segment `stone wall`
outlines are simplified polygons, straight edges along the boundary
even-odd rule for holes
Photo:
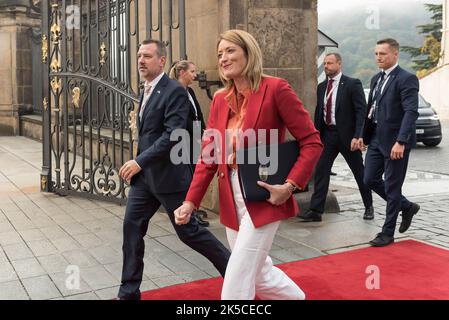
[[[420,92],[423,96],[432,106],[438,113],[441,118],[446,120],[449,119],[449,101],[445,95],[446,94],[449,82],[449,0],[443,0],[443,13],[442,44],[441,42],[442,49],[441,53],[442,55],[439,62],[438,68],[428,75],[420,80]]]
[[[263,51],[265,73],[287,79],[309,111],[313,112],[316,103],[317,67],[316,63],[317,47],[317,0],[189,0],[186,9],[187,57],[196,63],[199,69],[206,71],[209,80],[218,80],[216,52],[216,44],[220,33],[228,29],[237,28],[248,31],[256,37]],[[208,115],[210,101],[205,93],[198,88],[194,88],[199,95],[203,111]]]
[[[19,135],[19,113],[26,112],[32,109],[32,84],[31,67],[32,63],[31,54],[31,28],[40,25],[40,21],[36,15],[32,15],[23,8],[18,7],[11,10],[4,8],[0,9],[0,50],[1,54],[0,61],[0,135]]]
[[[443,9],[442,26],[442,30],[441,51],[441,57],[439,62],[439,66],[443,66],[449,64],[449,0],[442,0]]]
[[[449,102],[445,95],[447,91],[448,86],[449,82],[449,63],[447,65],[440,67],[436,70],[430,74],[420,80],[420,92],[423,97],[428,101],[437,112],[441,119],[449,120]]]

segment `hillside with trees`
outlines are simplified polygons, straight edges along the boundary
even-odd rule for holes
[[[374,51],[375,43],[382,38],[391,37],[397,39],[401,46],[418,47],[422,46],[424,39],[423,35],[419,33],[417,26],[427,24],[431,22],[432,13],[427,10],[423,3],[404,1],[394,1],[391,6],[380,6],[376,9],[362,4],[355,6],[352,10],[340,11],[319,15],[319,29],[336,41],[339,45],[337,51],[342,54],[344,64],[343,69],[346,74],[360,79],[365,87],[369,86],[370,79],[378,70],[375,60]],[[412,58],[409,53],[401,51],[400,56],[400,66],[414,73]],[[379,11],[377,28],[373,28],[372,21],[376,14],[373,10]],[[331,48],[327,51],[335,51],[335,48]]]

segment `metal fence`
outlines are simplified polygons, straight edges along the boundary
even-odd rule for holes
[[[186,59],[185,28],[185,0],[145,0],[45,1],[41,2],[42,25],[40,58],[42,65],[42,98],[41,111],[43,119],[43,163],[41,177],[41,190],[65,195],[69,194],[124,203],[129,187],[117,174],[122,164],[133,157],[137,137],[135,122],[139,94],[141,89],[137,63],[137,51],[140,42],[146,38],[154,38],[164,41],[168,48],[168,63],[175,59]]]

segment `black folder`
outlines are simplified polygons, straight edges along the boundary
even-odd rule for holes
[[[277,184],[284,184],[291,169],[297,160],[300,151],[297,140],[293,140],[276,145],[271,145],[261,146],[239,149],[236,153],[240,182],[243,195],[246,201],[264,201],[270,197],[269,191],[258,185],[256,181],[262,181],[272,185]],[[273,161],[267,165],[267,158]],[[277,167],[274,162],[277,161]]]

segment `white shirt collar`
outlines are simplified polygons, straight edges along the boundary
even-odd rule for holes
[[[332,78],[328,78],[333,80],[336,82],[334,83],[339,83],[340,80],[342,76],[342,72],[339,73],[335,76]]]
[[[400,64],[396,63],[395,65],[390,68],[386,70],[381,69],[383,70],[381,71],[384,71],[387,77],[388,77],[393,70]]]
[[[156,87],[159,81],[160,81],[164,74],[164,72],[163,72],[159,75],[149,83],[146,80],[145,82],[145,86],[151,85],[151,89],[152,89],[151,91]]]

